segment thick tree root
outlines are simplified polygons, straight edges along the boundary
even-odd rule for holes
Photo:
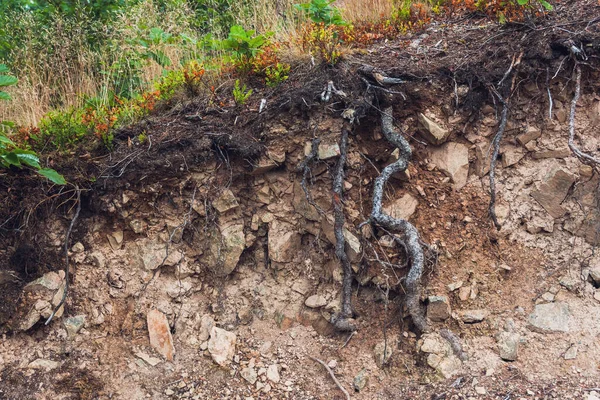
[[[345,249],[345,239],[343,233],[345,219],[343,205],[343,195],[344,169],[347,158],[348,142],[349,131],[344,127],[342,130],[342,135],[339,146],[340,148],[340,156],[335,168],[333,183],[333,204],[335,221],[334,222],[334,231],[336,240],[335,249],[335,253],[342,266],[343,272],[341,310],[338,314],[334,314],[331,319],[331,323],[340,331],[353,331],[357,329],[352,322],[353,313],[351,302],[353,274],[352,268]]]
[[[387,166],[375,180],[373,198],[373,206],[370,218],[371,222],[388,230],[402,231],[404,235],[407,253],[411,261],[411,267],[405,281],[407,309],[417,329],[421,332],[429,332],[429,326],[420,303],[421,287],[421,280],[424,269],[424,253],[419,238],[419,234],[416,228],[406,220],[393,218],[382,211],[383,190],[386,183],[393,174],[406,170],[410,159],[412,155],[412,151],[407,140],[399,134],[393,126],[392,107],[388,107],[382,114],[382,130],[387,140],[399,149],[400,154],[397,161]]]

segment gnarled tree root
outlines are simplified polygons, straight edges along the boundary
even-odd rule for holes
[[[424,252],[420,243],[418,230],[407,220],[394,218],[384,213],[382,209],[383,192],[385,184],[394,173],[406,171],[410,159],[412,155],[412,151],[407,140],[399,134],[393,126],[392,107],[388,107],[381,113],[382,131],[387,140],[399,150],[399,156],[397,161],[385,167],[379,176],[375,180],[373,196],[373,206],[370,218],[371,223],[389,230],[399,231],[404,233],[406,249],[411,262],[411,267],[405,281],[407,309],[417,329],[421,332],[429,332],[429,327],[423,309],[420,304],[421,286],[421,279],[424,269]]]

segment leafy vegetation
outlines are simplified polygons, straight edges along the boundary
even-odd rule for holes
[[[15,167],[19,168],[28,167],[33,169],[38,173],[54,183],[61,185],[67,184],[64,177],[51,168],[42,168],[40,164],[39,158],[35,152],[18,147],[8,136],[8,132],[13,128],[13,124],[6,121],[0,121],[0,165],[5,168]],[[0,88],[8,87],[17,83],[19,79],[7,74],[9,71],[5,64],[0,64]],[[0,90],[0,100],[10,100],[10,95],[6,92]]]
[[[236,104],[241,105],[245,104],[248,99],[252,94],[252,89],[248,90],[246,84],[242,86],[240,86],[240,81],[238,78],[235,82],[235,85],[233,91],[234,100]]]
[[[247,104],[254,89],[241,85],[241,81],[256,83],[261,81],[268,87],[275,87],[287,81],[293,68],[285,57],[299,50],[312,55],[315,61],[335,66],[350,48],[367,45],[375,40],[395,37],[407,31],[424,27],[435,15],[447,12],[479,12],[503,22],[521,19],[550,10],[552,6],[545,0],[402,0],[385,0],[385,11],[368,20],[359,19],[370,6],[359,0],[346,0],[342,9],[338,9],[332,0],[311,0],[297,5],[291,0],[272,1],[262,0],[7,0],[0,2],[0,61],[9,64],[20,80],[0,69],[0,99],[15,98],[10,107],[0,106],[0,119],[15,120],[19,127],[7,122],[0,125],[2,132],[12,131],[14,136],[2,145],[5,152],[23,148],[28,151],[57,150],[65,153],[80,144],[100,145],[112,150],[115,130],[151,113],[158,101],[175,101],[183,96],[207,95],[212,99],[223,80],[236,80],[231,99],[237,104]]]
[[[335,0],[312,0],[308,3],[295,4],[295,7],[299,10],[303,11],[314,23],[329,25],[349,25],[343,19],[340,12],[336,7],[332,6]]]

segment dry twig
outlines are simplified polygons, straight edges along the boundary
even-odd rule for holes
[[[338,387],[344,394],[347,400],[351,399],[350,395],[348,392],[339,381],[335,376],[333,372],[322,360],[309,356],[310,359],[319,363],[320,364],[327,370],[331,377]]]

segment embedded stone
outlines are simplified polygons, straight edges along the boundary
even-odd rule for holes
[[[429,142],[434,145],[440,145],[446,141],[450,133],[450,131],[442,127],[437,123],[423,114],[419,112],[418,119],[422,128],[420,131],[424,138]]]
[[[447,176],[452,180],[454,189],[459,190],[466,185],[468,178],[469,164],[468,151],[468,147],[462,143],[449,142],[439,147],[431,149],[430,154],[431,162],[435,165]]]
[[[147,315],[147,323],[150,341],[150,345],[168,361],[173,361],[175,349],[174,350],[173,340],[169,324],[166,316],[161,312],[153,308]]]

